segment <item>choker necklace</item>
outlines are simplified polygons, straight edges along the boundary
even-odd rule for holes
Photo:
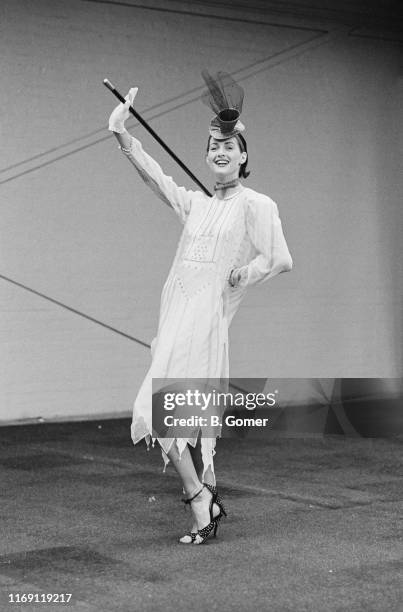
[[[223,182],[216,182],[215,186],[214,187],[214,191],[222,190],[238,186],[240,183],[239,179],[234,179],[230,181],[225,183]]]

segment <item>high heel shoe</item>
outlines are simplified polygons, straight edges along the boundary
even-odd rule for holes
[[[192,544],[195,540],[197,535],[197,531],[195,532],[194,532],[190,531],[192,532],[187,533],[182,537],[178,541],[182,544]]]
[[[217,489],[211,485],[205,484],[204,483],[204,487],[206,487],[212,495],[210,501],[209,505],[210,523],[206,526],[198,531],[194,540],[193,539],[193,544],[198,545],[203,544],[212,533],[215,538],[216,536],[220,520],[224,516],[228,516],[222,502],[217,493]],[[220,512],[214,516],[213,509],[214,505],[218,506]]]
[[[213,503],[217,503],[221,508],[223,515],[227,516],[224,506],[222,502],[222,498],[218,495],[217,487],[206,483],[204,483],[204,487],[205,485],[213,495],[214,499]]]
[[[195,532],[191,531],[178,540],[183,544],[192,544],[194,543],[199,544],[203,543],[214,529],[214,537],[216,537],[219,522],[223,516],[227,516],[227,514],[221,499],[218,494],[215,486],[204,483],[204,487],[208,489],[212,495],[209,508],[210,518],[211,522],[203,529]],[[190,505],[193,500],[203,491],[202,487],[192,498],[186,499],[182,499],[185,505]],[[219,508],[219,514],[215,516],[213,514],[213,507],[215,503]],[[198,540],[196,543],[196,537]]]
[[[197,535],[197,531],[193,532],[191,531],[183,536],[183,537],[179,539],[179,542],[183,544],[190,544],[194,543],[195,540]],[[182,500],[185,505],[190,505],[193,500],[203,491],[203,486],[192,498],[186,499],[187,498],[182,499]]]

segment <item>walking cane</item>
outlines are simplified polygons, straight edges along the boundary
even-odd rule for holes
[[[212,194],[207,189],[187,167],[158,135],[151,127],[132,106],[129,106],[129,111],[157,141],[188,175],[204,192],[207,195],[211,197]],[[108,79],[104,79],[103,83],[123,104],[127,101],[125,99]]]

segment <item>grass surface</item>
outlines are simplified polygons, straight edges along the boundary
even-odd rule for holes
[[[220,524],[219,537],[199,547],[178,545],[177,540],[189,527],[190,514],[183,511],[180,484],[171,466],[164,475],[159,448],[147,452],[142,444],[134,448],[129,438],[129,420],[118,420],[8,427],[1,428],[0,457],[3,484],[0,493],[2,524],[0,564],[0,610],[141,611],[240,611],[269,610],[275,612],[400,612],[403,608],[403,526],[402,507],[403,439],[373,439],[337,437],[294,438],[274,437],[263,440],[222,439],[218,443],[216,461],[217,482],[230,516]],[[73,593],[69,604],[9,604],[9,593]]]

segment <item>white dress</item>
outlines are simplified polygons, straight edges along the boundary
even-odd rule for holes
[[[229,377],[228,343],[228,328],[248,286],[262,282],[280,273],[291,269],[292,261],[283,233],[277,205],[267,196],[240,185],[236,193],[223,200],[177,186],[171,177],[166,176],[159,165],[144,151],[140,142],[132,136],[130,149],[122,150],[147,184],[175,211],[184,226],[173,263],[162,291],[158,332],[151,345],[152,362],[135,400],[131,431],[134,444],[145,438],[148,444],[153,437],[152,424],[152,378],[169,379],[186,378],[221,379]],[[197,438],[157,438],[162,448],[164,461],[168,462],[166,454],[175,441],[180,454],[188,442],[194,446]],[[202,437],[201,442],[204,471],[210,466],[214,473],[213,457],[216,439]],[[233,289],[228,282],[231,271],[236,268],[242,275],[240,285]]]

